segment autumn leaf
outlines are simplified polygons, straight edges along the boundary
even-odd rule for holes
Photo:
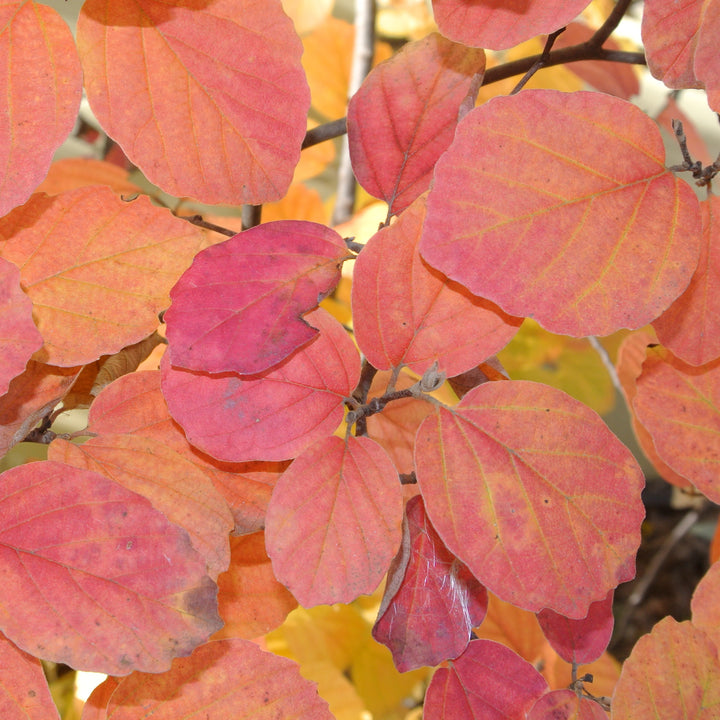
[[[20,286],[20,273],[18,267],[0,257],[0,342],[3,348],[3,363],[0,369],[0,397],[6,393],[12,379],[23,372],[32,354],[41,347],[43,340],[32,319],[32,303]]]
[[[53,700],[40,661],[20,649],[0,633],[0,665],[3,669],[3,679],[0,688],[0,716],[5,720],[42,720],[61,719]]]
[[[388,202],[390,215],[399,213],[429,187],[435,162],[451,143],[463,103],[472,108],[485,66],[484,52],[451,42],[434,32],[423,39],[406,45],[393,57],[377,66],[368,76],[349,103],[347,121],[349,146],[353,169],[361,185],[371,194]]]
[[[390,568],[384,596],[373,631],[373,637],[388,646],[393,653],[394,665],[402,672],[425,665],[435,665],[448,658],[455,658],[464,651],[470,639],[472,628],[480,624],[487,610],[487,592],[460,561],[448,551],[427,518],[421,496],[415,496],[407,502],[402,545]]]
[[[700,214],[698,202],[690,187],[663,167],[664,145],[654,123],[636,107],[617,98],[593,92],[562,93],[546,90],[529,90],[510,97],[497,98],[470,112],[458,126],[454,143],[437,164],[419,251],[426,261],[479,296],[492,300],[512,316],[531,316],[550,332],[579,336],[609,334],[621,328],[638,328],[656,318],[686,287],[699,261]],[[551,115],[556,123],[543,121]]]
[[[450,720],[467,717],[510,718],[523,717],[533,704],[547,689],[546,682],[535,668],[508,648],[494,641],[478,639],[471,641],[463,654],[435,672],[427,691],[424,704],[424,714],[436,720]]]
[[[211,713],[213,717],[279,717],[297,720],[333,720],[326,703],[319,697],[315,685],[301,677],[295,663],[262,650],[253,643],[242,639],[220,639],[201,645],[190,657],[177,660],[169,672],[152,675],[136,673],[122,680],[110,698],[107,711],[107,720],[137,720],[138,706],[151,715],[173,717],[190,716]]]
[[[306,128],[309,92],[300,61],[302,46],[291,22],[282,9],[281,0],[223,0],[209,4],[183,0],[173,3],[172,8],[156,0],[140,0],[129,4],[121,0],[90,0],[82,6],[77,28],[77,42],[85,78],[85,87],[91,107],[106,132],[120,144],[127,155],[151,181],[175,197],[190,196],[207,203],[257,204],[282,198],[290,184]],[[107,57],[123,57],[123,63],[107,63]],[[202,150],[196,143],[202,137]]]
[[[461,285],[450,282],[421,259],[418,247],[426,214],[425,197],[420,197],[390,226],[382,229],[370,239],[356,260],[353,277],[352,302],[355,334],[359,347],[373,366],[385,370],[404,364],[420,375],[438,361],[440,370],[452,376],[470,369],[494,354],[508,343],[519,327],[521,320],[507,315],[492,303],[472,295]]]
[[[633,720],[650,717],[660,708],[669,717],[679,717],[698,720],[716,717],[720,706],[720,685],[715,681],[720,674],[717,649],[705,633],[697,629],[688,621],[679,623],[669,616],[657,623],[651,632],[639,639],[625,663],[612,700],[613,716]]]
[[[344,440],[330,435],[311,446],[297,457],[275,486],[266,517],[266,544],[276,577],[287,586],[303,606],[352,601],[360,594],[369,594],[375,589],[386,572],[401,540],[402,495],[397,473],[390,459],[378,444],[368,438],[349,436]]]
[[[568,689],[550,691],[538,699],[527,714],[527,720],[608,720],[609,716],[598,703],[585,697],[579,697],[575,691]]]
[[[0,566],[4,575],[0,593],[0,629],[10,639],[30,654],[77,668],[123,676],[137,669],[158,672],[168,669],[173,658],[188,653],[220,626],[216,602],[217,588],[205,574],[205,560],[192,549],[188,535],[151,506],[148,500],[93,472],[49,461],[15,467],[3,473],[0,534]]]
[[[591,603],[604,597],[610,589],[634,576],[634,558],[640,539],[640,525],[645,514],[639,495],[645,479],[636,461],[593,411],[561,392],[539,384],[522,381],[488,382],[470,391],[455,408],[441,408],[424,421],[418,432],[415,453],[417,478],[431,522],[451,552],[468,565],[474,576],[494,594],[523,608],[537,612],[546,607],[570,618],[585,618]]]
[[[446,37],[473,47],[483,47],[495,50],[507,49],[539,34],[550,33],[566,25],[580,13],[589,4],[591,0],[507,0],[501,4],[493,0],[476,0],[470,3],[465,0],[433,0],[432,4],[435,18],[440,30]]]
[[[662,347],[650,348],[637,383],[637,392],[633,401],[633,407],[639,421],[651,435],[657,454],[671,469],[687,479],[712,501],[720,501],[720,487],[718,479],[718,467],[720,463],[720,360],[699,368],[684,364]]]
[[[349,396],[359,380],[360,359],[354,344],[344,328],[325,311],[319,308],[306,317],[321,333],[305,348],[300,349],[271,371],[261,375],[244,377],[228,373],[213,376],[174,368],[166,353],[161,366],[163,393],[172,416],[182,427],[191,443],[214,458],[231,462],[292,459],[317,440],[334,432],[343,418],[345,398]]]
[[[319,224],[300,221],[277,221],[255,227],[200,252],[171,291],[172,305],[164,316],[174,366],[211,373],[234,372],[253,375],[275,366],[292,352],[316,337],[318,332],[303,318],[339,283],[341,262],[349,255],[341,236],[331,229]]]
[[[73,37],[66,23],[56,11],[42,4],[25,0],[6,0],[0,8],[0,93],[4,99],[5,109],[0,134],[0,217],[25,202],[47,173],[54,153],[73,129],[82,93],[82,75]]]
[[[70,366],[92,362],[102,355],[111,354],[150,335],[158,325],[157,314],[169,305],[169,291],[201,246],[202,234],[199,229],[174,217],[166,210],[152,205],[146,196],[124,203],[106,186],[90,186],[52,196],[37,193],[24,205],[0,220],[0,255],[21,267],[21,285],[33,303],[35,320],[46,344],[33,358],[53,365]]]

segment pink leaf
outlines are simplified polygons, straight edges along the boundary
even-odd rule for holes
[[[334,231],[319,224],[301,221],[277,221],[255,227],[201,252],[171,291],[172,304],[165,315],[173,364],[186,369],[212,373],[231,372],[254,374],[275,366],[292,352],[317,336],[317,330],[302,319],[335,287],[340,278],[340,267],[348,252],[340,236]]]

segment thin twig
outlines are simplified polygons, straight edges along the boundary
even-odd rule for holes
[[[227,236],[231,237],[237,234],[237,232],[204,220],[200,214],[189,216],[175,216],[181,219],[187,221],[197,226],[214,231]]]
[[[593,35],[589,42],[599,48],[604,44],[617,27],[627,12],[632,0],[619,0],[603,24]]]
[[[375,34],[375,0],[355,0],[355,38],[350,81],[349,82],[348,97],[352,97],[360,87],[364,79],[371,69],[374,52]],[[347,134],[343,139],[338,171],[337,190],[336,200],[332,220],[333,226],[346,221],[353,215],[355,201],[356,183],[350,160]]]
[[[303,141],[301,148],[305,149],[326,141],[340,137],[346,134],[347,130],[347,125],[346,118],[343,117],[308,130]]]
[[[548,35],[543,51],[539,58],[525,74],[515,87],[510,94],[515,94],[519,92],[536,72],[544,66],[548,59],[552,48],[557,38],[566,28],[564,27]]]
[[[603,347],[596,336],[588,336],[588,340],[599,356],[609,374],[613,384],[616,389],[624,398],[625,392],[620,381],[616,368],[604,346]]]

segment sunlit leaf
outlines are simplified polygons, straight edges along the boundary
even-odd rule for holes
[[[43,339],[32,321],[32,303],[20,287],[20,272],[14,264],[0,258],[0,345],[3,351],[3,361],[0,367],[0,397],[6,393],[12,379],[23,372],[31,355],[42,345]]]
[[[545,635],[558,654],[567,662],[582,665],[593,661],[600,657],[607,647],[611,637],[614,623],[612,603],[614,602],[612,589],[604,599],[591,604],[587,616],[578,620],[572,620],[547,609],[538,612],[538,621]]]
[[[695,628],[689,621],[679,623],[667,616],[655,626],[651,633],[640,638],[624,665],[612,701],[613,716],[625,720],[639,720],[658,716],[658,708],[662,709],[663,716],[691,720],[709,720],[718,716],[720,709],[720,684],[716,681],[720,674],[720,662],[717,655],[717,649],[704,632]]]
[[[228,568],[230,557],[228,535],[233,526],[232,516],[223,498],[212,485],[204,472],[170,448],[154,440],[126,434],[110,434],[92,438],[80,446],[59,438],[53,441],[48,450],[48,458],[75,467],[94,471],[146,498],[173,523],[185,529],[190,537],[194,549],[205,558],[209,576],[214,579]]]
[[[2,681],[0,681],[0,716],[5,720],[46,720],[59,719],[59,715],[52,698],[39,660],[22,651],[0,633],[0,667],[2,667]]]
[[[160,373],[145,371],[124,376],[103,390],[91,406],[88,421],[88,430],[98,434],[121,432],[138,435],[160,441],[194,463],[204,471],[229,505],[235,522],[235,534],[252,533],[264,527],[265,513],[276,479],[285,468],[285,464],[256,462],[244,463],[224,463],[204,454],[189,444],[181,428],[171,418],[160,387]]]
[[[390,226],[379,231],[367,244],[354,264],[352,299],[355,335],[359,346],[371,364],[380,369],[389,369],[404,364],[420,375],[438,361],[440,370],[455,376],[477,365],[507,344],[519,327],[521,320],[507,316],[491,303],[472,295],[461,285],[450,283],[439,273],[428,266],[419,255],[418,246],[425,217],[425,197],[420,197]]]
[[[326,703],[318,696],[316,686],[302,678],[295,663],[262,650],[252,642],[241,639],[222,639],[209,642],[196,649],[190,657],[176,660],[169,672],[153,675],[136,673],[122,680],[110,699],[106,720],[138,720],[138,707],[142,708],[144,717],[189,718],[193,716],[212,718],[279,718],[297,720],[333,720]]]
[[[220,0],[212,3],[180,0],[170,7],[157,0],[90,0],[83,5],[78,22],[77,39],[89,102],[101,125],[151,181],[173,196],[191,196],[208,203],[257,204],[283,197],[290,183],[306,128],[309,93],[300,61],[301,43],[279,0]],[[122,63],[106,62],[111,57],[123,57]]]
[[[703,224],[701,254],[697,268],[686,290],[653,324],[661,343],[670,349],[679,358],[693,365],[702,365],[720,357],[720,293],[716,292],[720,284],[720,198],[712,195],[701,204]]]
[[[566,689],[562,690],[555,690],[540,697],[527,714],[527,720],[608,720],[609,716],[597,702],[578,696],[573,690]]]
[[[451,143],[464,100],[472,108],[485,66],[484,52],[451,42],[435,32],[418,41],[405,45],[400,52],[374,69],[351,100],[348,109],[348,139],[353,168],[358,180],[369,193],[388,202],[390,213],[399,213],[429,187],[435,162]]]
[[[36,360],[62,366],[72,366],[94,361],[101,355],[113,353],[150,335],[158,324],[157,314],[169,305],[169,291],[201,246],[202,234],[199,229],[174,217],[165,209],[152,205],[146,196],[124,203],[106,186],[90,186],[53,196],[36,194],[24,205],[0,220],[0,255],[21,267],[21,285],[33,302],[35,320],[46,344],[35,356]]]
[[[639,495],[645,479],[636,461],[593,411],[558,390],[527,381],[488,382],[470,391],[455,408],[442,408],[426,419],[418,432],[415,452],[418,481],[431,522],[451,552],[464,562],[479,581],[500,597],[528,610],[538,611],[546,607],[571,618],[584,618],[591,602],[603,598],[611,588],[632,577],[644,511]]]
[[[290,592],[274,576],[270,560],[265,551],[264,533],[259,532],[244,536],[231,538],[231,562],[228,571],[219,577],[219,612],[225,623],[224,627],[213,637],[237,637],[251,639],[258,637],[278,627],[285,619],[289,612],[297,606],[297,602]]]
[[[473,627],[481,623],[487,609],[487,592],[468,571],[467,567],[448,551],[428,520],[421,497],[416,495],[407,503],[402,546],[390,568],[384,597],[372,635],[392,650],[396,668],[402,672],[425,665],[432,666],[448,658],[457,657],[465,650]]]
[[[52,163],[45,179],[36,190],[53,195],[90,185],[106,185],[112,188],[117,195],[131,197],[140,191],[139,187],[128,180],[128,171],[110,162],[80,157],[71,157],[58,160]]]
[[[472,640],[466,650],[458,659],[448,662],[448,667],[441,667],[436,671],[428,688],[424,704],[424,718],[436,720],[454,720],[458,718],[481,718],[491,720],[523,717],[533,704],[547,689],[546,682],[535,668],[507,647],[489,640]]]
[[[275,366],[292,352],[317,336],[317,330],[309,325],[304,318],[335,286],[340,278],[340,266],[349,253],[342,239],[335,231],[320,224],[298,221],[278,221],[257,226],[200,252],[171,291],[172,304],[164,316],[174,366],[211,373],[232,372],[254,374]]]
[[[650,348],[637,383],[637,393],[633,401],[633,406],[638,419],[650,434],[658,455],[673,470],[691,481],[693,485],[713,501],[720,502],[720,479],[718,473],[720,466],[720,360],[698,368],[684,364],[662,347]]]
[[[182,427],[191,443],[217,459],[233,462],[260,460],[285,460],[296,456],[315,441],[333,432],[343,419],[345,398],[350,395],[359,380],[360,360],[354,344],[342,326],[321,308],[306,316],[307,320],[320,331],[319,336],[305,348],[299,350],[273,370],[261,375],[245,378],[229,373],[213,376],[173,368],[166,353],[162,366],[162,389],[171,414]]]
[[[17,645],[31,654],[79,668],[123,676],[137,669],[159,672],[169,668],[172,658],[189,653],[221,626],[216,605],[217,588],[205,574],[205,560],[192,549],[187,532],[173,525],[144,498],[93,472],[49,461],[10,468],[2,476],[0,553],[3,581],[0,591],[0,629]]]
[[[312,30],[331,14],[333,4],[333,0],[282,0],[283,9],[293,21],[296,31],[301,35]]]
[[[388,456],[377,443],[367,438],[350,436],[345,440],[330,436],[313,445],[299,456],[277,482],[268,508],[266,520],[266,544],[276,577],[287,586],[303,606],[351,601],[361,594],[369,594],[375,589],[387,570],[401,540],[402,498],[397,472]]]
[[[555,31],[566,25],[573,19],[589,4],[590,0],[506,0],[500,4],[495,0],[432,0],[435,19],[442,33],[451,39],[472,46],[500,50],[509,48],[536,35]]]
[[[696,267],[700,251],[700,206],[691,188],[664,168],[664,146],[657,127],[644,113],[626,101],[599,93],[581,92],[567,94],[546,90],[529,90],[510,97],[497,98],[470,112],[459,124],[453,144],[437,164],[420,250],[425,260],[481,297],[488,298],[513,316],[533,316],[546,330],[567,335],[609,334],[622,327],[637,328],[656,318],[685,289]]]
[[[26,0],[6,0],[0,8],[0,94],[4,99],[4,110],[0,126],[0,217],[26,201],[47,172],[54,153],[73,128],[82,92],[82,75],[73,37],[66,23],[56,11],[46,5]]]

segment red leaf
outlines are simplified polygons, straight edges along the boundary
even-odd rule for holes
[[[157,0],[90,0],[83,5],[78,22],[77,39],[89,102],[101,125],[151,181],[173,196],[191,196],[208,203],[257,204],[280,199],[286,192],[299,158],[310,98],[300,60],[302,46],[289,18],[283,12],[280,0],[216,0],[212,3],[178,0],[170,6]],[[120,64],[106,61],[115,57],[124,59]],[[202,138],[202,153],[197,146],[197,139]]]
[[[54,703],[39,660],[22,651],[0,633],[0,666],[2,670],[2,681],[0,685],[0,716],[5,720],[47,720],[60,717]]]
[[[463,286],[450,282],[421,259],[418,248],[426,212],[425,197],[420,197],[396,221],[373,236],[359,255],[354,268],[352,294],[354,330],[359,347],[371,364],[380,369],[390,369],[405,363],[413,371],[421,375],[437,361],[441,370],[452,376],[459,374],[475,366],[504,347],[518,330],[521,320],[509,317],[490,302],[471,295]]]
[[[685,365],[660,346],[648,350],[648,355],[637,383],[637,392],[633,404],[638,419],[650,434],[659,457],[674,471],[691,481],[694,486],[714,502],[720,502],[720,478],[717,473],[720,460],[720,360],[699,368]]]
[[[23,372],[31,355],[41,346],[43,341],[32,319],[32,303],[26,294],[20,289],[20,272],[15,265],[0,258],[0,339],[3,351],[3,361],[0,367],[0,397],[7,392],[12,379]]]
[[[27,203],[0,220],[0,254],[21,268],[21,284],[33,303],[36,322],[46,344],[34,358],[54,365],[69,366],[89,363],[104,354],[111,354],[150,335],[158,325],[157,314],[169,305],[169,291],[204,241],[200,229],[171,215],[169,211],[152,205],[146,196],[130,202],[121,201],[108,187],[91,186],[49,197],[41,193],[32,196]]]
[[[662,315],[652,323],[660,341],[678,357],[691,365],[702,365],[720,357],[720,293],[716,292],[720,284],[720,198],[710,195],[705,202],[701,202],[703,228],[700,260],[688,287]]]
[[[508,49],[539,34],[550,33],[568,24],[589,4],[589,0],[505,0],[501,2],[494,0],[433,0],[433,12],[440,31],[447,37],[467,45],[498,50]]]
[[[459,658],[438,669],[433,676],[427,691],[424,704],[424,717],[433,720],[458,720],[462,718],[481,718],[485,720],[503,720],[523,717],[537,699],[547,691],[547,684],[535,668],[511,650],[500,644],[489,640],[473,640]]]
[[[580,697],[572,690],[566,689],[552,691],[540,697],[527,714],[527,720],[608,720],[608,716],[604,709],[595,701]]]
[[[247,379],[231,374],[212,376],[172,368],[167,352],[161,366],[163,392],[171,414],[183,428],[191,443],[216,458],[234,462],[261,460],[282,460],[295,457],[315,441],[333,432],[342,421],[344,402],[358,383],[360,372],[360,363],[356,348],[344,328],[325,311],[319,308],[307,317],[320,332],[316,340],[287,359],[272,371]]]
[[[73,37],[66,23],[55,10],[42,4],[25,0],[6,0],[0,9],[0,94],[4,99],[4,110],[0,130],[0,215],[4,216],[13,208],[25,202],[47,173],[54,153],[73,129],[82,93],[82,75]]]
[[[208,575],[214,579],[228,568],[230,557],[228,535],[233,526],[231,514],[222,496],[216,491],[203,471],[171,449],[156,441],[134,435],[111,434],[92,438],[80,446],[59,438],[53,441],[48,449],[48,458],[79,468],[94,471],[145,497],[171,522],[187,531],[195,550],[206,559]]]
[[[599,658],[608,646],[612,633],[614,621],[612,607],[614,591],[610,590],[604,599],[591,603],[587,616],[579,620],[573,620],[546,609],[538,612],[538,621],[545,636],[555,650],[565,661],[580,665],[590,663]]]
[[[329,436],[310,447],[297,458],[277,482],[268,508],[266,520],[266,545],[277,579],[288,587],[304,607],[354,600],[359,595],[372,593],[386,572],[401,540],[402,494],[397,472],[388,456],[377,443],[367,438],[350,436],[345,441],[335,436]]]
[[[389,215],[399,213],[430,186],[434,164],[452,141],[461,106],[467,97],[471,109],[485,68],[485,52],[454,43],[433,32],[421,40],[407,44],[395,55],[372,70],[349,103],[347,114],[348,139],[353,168],[359,182],[371,194],[387,202]]]
[[[407,502],[402,546],[390,568],[384,596],[373,631],[373,638],[391,648],[395,665],[401,673],[424,665],[433,666],[448,658],[458,657],[467,647],[473,627],[481,624],[487,610],[488,597],[486,591],[463,564],[445,547],[427,517],[421,497],[416,495]]]
[[[686,287],[697,265],[700,248],[700,206],[691,188],[664,168],[664,145],[657,127],[643,112],[626,101],[596,92],[563,93],[549,90],[527,90],[509,97],[499,97],[470,112],[459,124],[453,144],[437,164],[420,250],[425,260],[481,297],[488,298],[513,316],[532,316],[551,332],[576,336],[609,334],[623,327],[638,328],[659,316]]]
[[[165,316],[173,364],[180,367],[210,373],[232,372],[251,374],[262,372],[276,365],[291,353],[317,336],[317,330],[302,319],[339,283],[342,260],[349,255],[342,238],[333,230],[322,225],[301,221],[279,221],[260,225],[235,236],[225,242],[208,247],[198,255],[171,292],[172,304]]]
[[[193,550],[186,532],[168,522],[146,499],[93,472],[48,461],[15,467],[2,474],[0,553],[3,581],[0,591],[0,628],[12,641],[31,654],[80,668],[122,676],[137,669],[160,672],[168,668],[173,657],[189,653],[222,624],[217,614],[216,587],[205,574],[205,560]]]
[[[213,638],[234,637],[253,639],[265,634],[281,625],[290,611],[297,607],[297,602],[290,592],[274,576],[270,560],[265,549],[265,537],[263,531],[249,535],[231,538],[232,559],[228,571],[219,577],[219,613],[226,624]]]
[[[333,720],[325,701],[318,696],[315,684],[304,679],[293,661],[264,651],[250,641],[239,639],[225,639],[212,641],[198,648],[190,657],[176,660],[169,672],[157,675],[136,673],[122,680],[110,699],[107,720],[138,720],[139,708],[145,717],[164,718],[241,718],[309,720]]]
[[[634,575],[634,556],[640,541],[640,526],[645,512],[639,496],[645,479],[636,461],[593,411],[559,390],[527,381],[488,382],[470,391],[454,409],[442,408],[425,420],[418,432],[415,452],[418,481],[431,522],[449,549],[468,566],[475,577],[498,597],[534,613],[546,607],[571,618],[585,618],[591,603]]]
[[[135,372],[120,378],[103,389],[91,406],[88,419],[88,430],[97,434],[117,432],[140,435],[164,443],[203,470],[230,506],[235,523],[235,534],[251,533],[263,528],[265,513],[276,479],[287,466],[283,463],[224,463],[204,454],[189,444],[180,426],[172,420],[161,392],[159,371],[147,372]]]
[[[640,638],[629,657],[625,662],[612,699],[613,717],[631,720],[658,717],[658,709],[662,710],[662,717],[692,720],[710,720],[716,717],[720,702],[720,684],[716,681],[720,674],[720,663],[715,646],[705,634],[688,622],[679,623],[669,616],[655,625],[651,633]]]

